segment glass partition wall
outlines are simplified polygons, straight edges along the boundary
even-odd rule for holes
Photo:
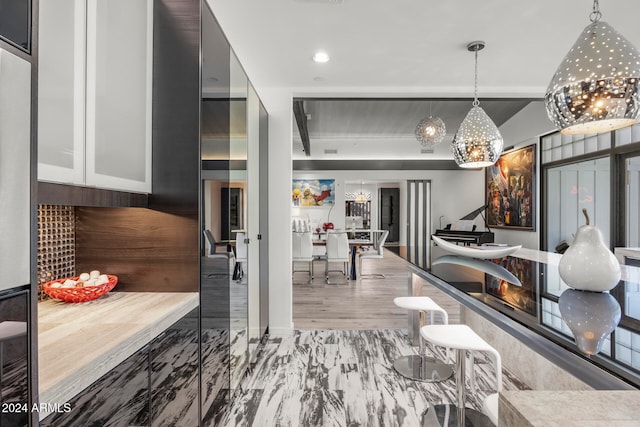
[[[266,232],[260,235],[260,227],[267,224],[267,181],[266,177],[267,115],[253,86],[207,5],[203,2],[202,29],[201,175],[201,227],[202,231],[201,260],[202,386],[203,422],[209,422],[209,411],[219,392],[229,390],[231,397],[238,386],[267,327],[267,287],[266,255],[261,264],[260,246],[266,254]]]
[[[236,389],[248,363],[248,284],[250,276],[250,260],[248,248],[250,241],[246,217],[249,210],[249,189],[247,185],[247,101],[248,79],[232,49],[230,60],[230,148],[229,157],[230,187],[228,205],[228,223],[230,240],[235,242],[235,264],[230,286],[230,385],[232,389]]]
[[[640,247],[640,224],[638,220],[638,213],[640,210],[640,155],[636,154],[624,158],[625,206],[625,247]]]
[[[558,132],[542,136],[540,142],[540,155],[542,166],[542,219],[541,250],[560,251],[572,242],[574,233],[586,222],[581,210],[585,207],[590,217],[590,224],[598,227],[602,233],[606,245],[612,249],[616,247],[636,247],[640,245],[640,229],[638,225],[638,211],[640,205],[640,123],[617,131],[586,135],[563,135]]]
[[[215,401],[219,394],[230,388],[230,368],[229,364],[230,342],[230,284],[234,257],[229,255],[232,249],[230,239],[225,242],[222,235],[222,210],[223,198],[221,189],[230,187],[229,159],[230,147],[229,139],[230,119],[230,78],[229,73],[231,53],[230,47],[209,8],[203,3],[202,12],[202,59],[201,82],[202,91],[201,112],[201,139],[200,154],[201,158],[200,225],[202,230],[200,287],[201,327],[201,388],[202,421],[204,425],[210,424]]]

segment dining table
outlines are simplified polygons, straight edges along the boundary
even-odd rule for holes
[[[348,243],[350,248],[351,262],[350,261],[349,278],[351,280],[357,280],[356,262],[357,251],[364,247],[373,247],[375,243],[368,239],[348,239]],[[319,239],[321,240],[313,240],[313,246],[326,246],[326,240]]]

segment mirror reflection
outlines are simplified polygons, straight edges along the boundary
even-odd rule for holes
[[[586,354],[592,355],[600,352],[605,340],[617,326],[621,319],[621,306],[612,295],[606,292],[593,292],[568,289],[561,294],[558,303],[559,309],[563,320],[572,332],[579,349]]]

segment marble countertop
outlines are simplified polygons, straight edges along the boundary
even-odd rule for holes
[[[38,303],[38,334],[39,394],[40,402],[63,404],[145,345],[182,317],[198,306],[199,300],[198,293],[111,292],[96,300],[77,304],[48,300]],[[42,419],[47,414],[39,414]]]
[[[506,391],[500,393],[499,402],[499,425],[508,426],[531,427],[593,427],[636,426],[640,425],[638,418],[638,407],[640,407],[640,391]]]

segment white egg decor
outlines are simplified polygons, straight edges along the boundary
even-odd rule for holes
[[[114,288],[118,281],[117,276],[104,274],[97,270],[94,270],[88,273],[84,272],[76,277],[54,280],[43,285],[43,291],[52,298],[61,300],[67,302],[84,302],[96,299],[107,293]]]
[[[559,273],[561,278],[569,287],[579,290],[598,292],[605,292],[614,288],[619,282],[621,275],[621,268],[619,262],[611,251],[604,243],[601,232],[597,227],[590,225],[589,217],[586,209],[581,209],[586,219],[586,225],[579,228],[572,243],[562,256],[559,263]]]

